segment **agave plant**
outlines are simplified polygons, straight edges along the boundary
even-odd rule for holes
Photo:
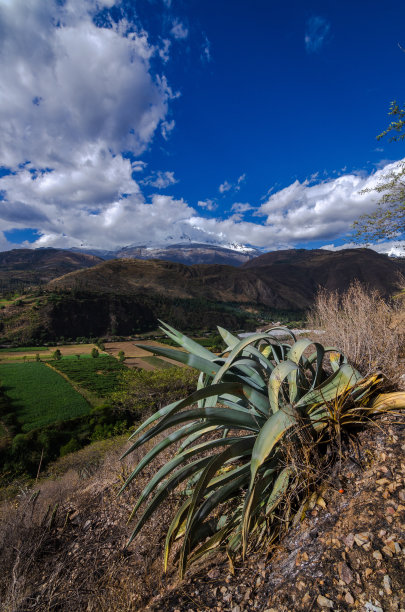
[[[123,457],[156,437],[157,443],[148,451],[129,476],[120,492],[124,490],[152,460],[171,445],[177,445],[172,459],[157,471],[142,492],[131,514],[132,519],[142,504],[147,503],[127,544],[134,539],[149,518],[175,489],[180,489],[181,501],[167,532],[164,555],[165,571],[174,542],[181,541],[181,547],[176,547],[180,576],[183,576],[188,564],[209,554],[220,546],[225,546],[231,559],[238,550],[245,556],[250,542],[268,541],[278,536],[281,526],[300,518],[303,498],[299,471],[286,458],[284,447],[287,441],[297,447],[320,440],[327,426],[337,429],[352,424],[357,424],[387,410],[394,410],[405,406],[405,394],[397,393],[384,395],[379,392],[383,378],[379,373],[365,378],[348,363],[340,351],[306,339],[297,339],[289,329],[276,327],[241,340],[222,328],[218,328],[227,348],[221,355],[216,355],[163,322],[161,329],[183,349],[153,347],[153,352],[199,370],[200,374],[196,391],[186,398],[167,405],[151,416],[130,437],[134,441]],[[276,333],[282,331],[289,342],[280,340]],[[296,498],[295,504],[285,502],[292,496]],[[149,346],[137,345],[148,350]]]

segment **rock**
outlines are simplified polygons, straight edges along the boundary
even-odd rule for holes
[[[372,612],[384,612],[382,608],[380,606],[372,604],[371,602],[366,602],[365,607],[366,610]]]
[[[209,579],[214,579],[218,578],[219,574],[219,573],[218,569],[213,569],[209,571],[207,575]]]
[[[392,540],[390,540],[386,542],[386,547],[390,549],[393,554],[395,554],[397,552],[395,544]]]
[[[383,485],[391,483],[390,482],[387,478],[383,478],[378,480],[375,482],[379,485]]]
[[[352,582],[354,578],[352,573],[350,569],[346,563],[342,562],[338,563],[338,570],[340,579],[346,583],[346,584],[350,584],[350,582]]]
[[[352,548],[354,541],[354,535],[353,533],[349,533],[343,540],[346,546],[347,546],[350,548]]]
[[[367,532],[362,532],[364,533],[359,533],[354,535],[354,541],[358,546],[362,546],[368,542],[370,537],[370,534]]]
[[[389,577],[387,573],[383,578],[383,585],[384,589],[387,594],[388,595],[392,595],[391,582],[390,578]]]
[[[327,598],[322,595],[318,595],[317,600],[318,605],[323,608],[328,608],[333,609],[334,605],[333,601]]]
[[[377,550],[373,552],[373,558],[374,558],[379,561],[383,559],[382,555],[380,551]]]
[[[345,600],[347,604],[353,605],[355,600],[354,599],[350,592],[348,591],[345,595]]]

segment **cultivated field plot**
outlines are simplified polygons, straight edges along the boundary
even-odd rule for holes
[[[118,388],[121,371],[126,369],[126,366],[113,357],[102,354],[95,358],[89,357],[79,359],[69,356],[58,361],[51,361],[52,366],[67,376],[70,380],[100,397],[106,397]]]
[[[95,344],[77,344],[73,345],[66,345],[47,347],[21,347],[6,349],[0,349],[0,362],[23,361],[35,361],[36,357],[36,354],[39,354],[41,360],[46,360],[53,359],[51,358],[57,347],[61,352],[63,356],[77,356],[79,353],[81,356],[90,355],[93,348],[97,348]]]
[[[26,432],[56,422],[84,415],[90,412],[90,405],[64,378],[43,363],[29,363],[0,364],[0,380],[6,394],[11,400],[16,411],[18,419],[22,426],[22,431]]]
[[[163,369],[165,367],[164,362],[169,367],[173,365],[180,367],[187,367],[170,359],[163,357],[152,359],[153,353],[147,351],[136,346],[135,345],[135,341],[124,341],[120,342],[111,342],[105,343],[105,350],[111,355],[117,357],[120,351],[124,351],[125,357],[125,366],[132,368],[141,368],[147,370]],[[140,344],[151,346],[153,352],[153,346],[169,348],[168,345],[154,341],[148,340],[139,340]],[[174,347],[179,350],[183,350],[178,346]]]

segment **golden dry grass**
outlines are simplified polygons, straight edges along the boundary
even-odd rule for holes
[[[354,282],[346,292],[340,295],[336,292],[320,291],[308,319],[308,326],[313,329],[323,330],[322,343],[333,346],[342,351],[350,363],[356,367],[362,374],[366,375],[375,370],[381,370],[393,383],[397,383],[404,372],[404,366],[401,360],[405,342],[405,310],[403,301],[395,301],[390,303],[382,299],[378,292],[362,286],[359,282]]]

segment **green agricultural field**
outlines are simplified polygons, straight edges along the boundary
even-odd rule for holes
[[[100,397],[106,397],[118,389],[118,382],[122,371],[127,369],[125,365],[117,360],[113,357],[106,355],[100,355],[96,358],[69,358],[51,362],[52,366],[67,376],[70,380]]]
[[[11,401],[16,413],[23,432],[28,432],[34,429],[56,422],[65,420],[84,415],[90,412],[90,406],[84,398],[62,377],[43,363],[33,362],[26,363],[0,364],[0,381],[6,394]]]
[[[27,352],[38,353],[44,351],[50,352],[51,349],[48,347],[16,347],[12,348],[1,348],[0,350],[0,354],[7,353],[29,353]]]

